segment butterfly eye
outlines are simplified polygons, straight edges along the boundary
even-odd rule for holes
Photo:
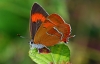
[[[31,39],[30,44],[30,45],[34,43],[33,42]]]

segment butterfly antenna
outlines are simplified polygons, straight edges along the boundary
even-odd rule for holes
[[[16,35],[22,38],[24,38],[30,40],[30,39],[23,36],[19,34]]]
[[[22,36],[19,34],[16,35],[22,38],[27,38],[23,36]]]

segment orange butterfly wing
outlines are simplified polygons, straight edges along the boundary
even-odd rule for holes
[[[52,46],[56,44],[60,41],[60,37],[59,37],[55,35],[54,35],[47,33],[48,31],[49,30],[53,32],[53,34],[55,33],[59,33],[57,31],[52,28],[53,26],[51,22],[51,24],[48,28],[44,27],[44,23],[42,23],[37,32],[35,35],[34,42],[36,44],[42,44],[46,46]],[[50,20],[45,20],[48,21]],[[59,34],[59,35],[60,35],[61,34]]]
[[[61,40],[65,42],[67,42],[71,32],[71,28],[69,24],[65,23],[65,21],[57,14],[53,14],[48,17],[55,26],[54,26],[57,31],[62,34]],[[49,33],[53,33],[50,29],[48,32]],[[55,34],[55,33],[54,32],[54,34]],[[59,35],[58,34],[58,36],[59,36]]]
[[[48,15],[47,20],[44,21],[39,28],[35,35],[34,42],[36,44],[42,44],[46,46],[52,46],[60,42],[61,41],[65,41],[66,39],[70,34],[69,35],[70,31],[70,25],[66,24],[60,16],[56,14],[53,14],[49,16]]]

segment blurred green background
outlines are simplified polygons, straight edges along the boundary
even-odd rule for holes
[[[27,43],[31,40],[27,39],[24,39],[17,36],[17,34],[20,34],[24,36],[29,38],[29,25],[30,11],[33,4],[35,2],[39,3],[49,14],[56,13],[63,17],[65,21],[71,25],[72,29],[72,35],[76,34],[76,37],[70,39],[68,45],[71,51],[71,60],[72,64],[100,64],[100,0],[0,0],[0,64],[36,64],[29,58],[28,54],[29,48],[29,43]]]

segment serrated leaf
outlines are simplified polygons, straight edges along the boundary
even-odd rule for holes
[[[32,49],[29,50],[29,55],[32,60],[38,64],[64,64],[70,61],[70,51],[67,45],[63,43],[62,43],[49,47],[51,52],[46,54],[40,53],[38,53],[38,50],[36,48]]]

